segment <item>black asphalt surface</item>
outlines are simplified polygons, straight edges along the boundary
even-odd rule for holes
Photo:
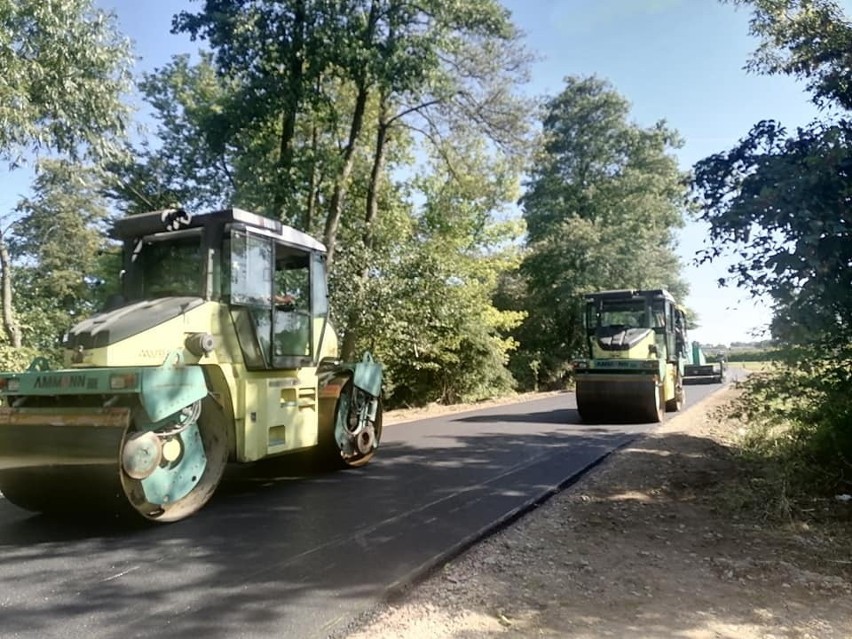
[[[86,639],[98,637],[288,637],[308,639],[338,634],[385,596],[557,490],[652,425],[621,424],[588,426],[580,424],[572,393],[542,399],[388,426],[378,456],[366,468],[332,473],[313,471],[299,458],[288,466],[261,465],[233,469],[213,500],[198,514],[179,523],[136,529],[121,528],[109,522],[54,520],[18,509],[0,497],[0,637]],[[712,384],[687,387],[690,405],[722,387]]]

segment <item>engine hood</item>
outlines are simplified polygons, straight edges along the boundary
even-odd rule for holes
[[[77,324],[68,332],[63,347],[67,349],[89,349],[105,347],[159,325],[203,304],[204,300],[199,297],[170,297],[134,302],[109,311],[97,314]]]
[[[599,347],[607,351],[627,351],[639,344],[644,339],[654,332],[648,328],[630,328],[622,326],[608,326],[598,328],[595,334]]]

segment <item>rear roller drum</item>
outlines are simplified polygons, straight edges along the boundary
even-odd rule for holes
[[[359,467],[369,463],[380,443],[382,432],[382,407],[380,398],[374,398],[355,386],[350,377],[342,388],[335,408],[331,432],[326,433],[322,446],[327,457],[337,467]]]

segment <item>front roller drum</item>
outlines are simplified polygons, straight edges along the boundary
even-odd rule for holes
[[[217,406],[210,397],[182,411],[182,420],[158,432],[147,428],[140,408],[88,409],[84,411],[0,409],[0,490],[10,502],[31,511],[66,514],[77,513],[104,513],[162,522],[176,521],[197,512],[209,499],[221,480],[227,459],[228,445],[222,421],[217,418]]]
[[[663,400],[661,384],[654,378],[630,376],[616,376],[599,375],[592,377],[576,377],[576,398],[578,411],[582,419],[587,423],[618,422],[658,423],[663,420],[665,405]]]

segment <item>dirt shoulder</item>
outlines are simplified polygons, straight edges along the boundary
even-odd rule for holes
[[[720,419],[717,409],[737,392],[726,389],[615,454],[578,483],[456,559],[393,602],[376,611],[349,639],[403,638],[554,637],[589,638],[651,637],[765,639],[852,638],[852,516],[844,526],[769,523],[765,504],[756,498],[755,476],[730,449],[740,425]]]

